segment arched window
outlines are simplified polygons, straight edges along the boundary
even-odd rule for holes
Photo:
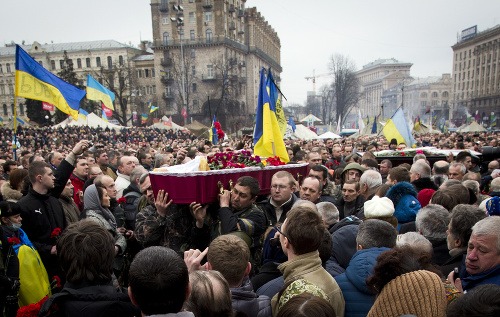
[[[168,32],[164,32],[163,35],[163,45],[168,45],[169,39],[169,34]]]
[[[432,92],[432,98],[438,98],[438,93],[436,92]]]
[[[123,56],[121,54],[119,57],[119,65],[121,66],[125,65],[124,64]]]
[[[107,58],[107,63],[108,69],[112,69],[112,62],[113,64],[112,58],[113,57],[109,56]]]
[[[206,32],[206,43],[210,43],[212,42],[212,38],[213,34],[211,29],[207,29]]]
[[[449,98],[449,93],[446,91],[445,90],[442,94],[442,98]]]
[[[101,61],[100,57],[96,57],[96,65],[97,67],[101,67]]]

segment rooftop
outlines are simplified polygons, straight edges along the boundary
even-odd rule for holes
[[[98,41],[75,42],[69,43],[41,44],[35,41],[33,44],[23,45],[19,45],[25,50],[31,52],[35,50],[42,52],[61,52],[65,51],[72,52],[70,51],[93,50],[101,49],[118,48],[125,48],[138,49],[134,47],[127,44],[124,44],[114,40],[96,40]],[[0,48],[0,56],[5,55],[15,55],[15,43],[12,43]],[[40,45],[40,47],[36,46]]]

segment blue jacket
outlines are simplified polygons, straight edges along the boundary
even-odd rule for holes
[[[469,291],[475,287],[480,285],[491,284],[500,285],[500,264],[495,267],[482,273],[473,275],[469,274],[466,270],[465,265],[463,265],[460,272],[460,276],[462,285],[464,291]]]
[[[421,206],[417,198],[417,193],[413,185],[407,182],[399,182],[390,188],[386,195],[387,198],[391,199],[395,207],[395,211],[393,216],[397,218],[398,222],[398,232],[401,224],[413,221],[416,219],[416,215],[420,209]]]
[[[250,281],[247,277],[243,282],[243,286],[236,288],[231,288],[232,308],[237,311],[245,313],[247,317],[272,317],[271,302],[269,297],[265,296],[260,296],[255,293]]]
[[[381,248],[371,248],[357,251],[352,258],[344,274],[334,277],[342,291],[345,302],[345,317],[365,317],[373,305],[376,297],[368,288],[366,284],[366,278],[373,273],[373,269],[376,264],[378,256],[383,252],[391,249],[383,247]]]

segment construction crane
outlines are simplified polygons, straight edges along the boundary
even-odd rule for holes
[[[317,75],[316,76],[315,71],[313,68],[313,72],[312,76],[306,76],[305,79],[308,80],[312,80],[313,86],[313,91],[315,95],[316,93],[316,78],[318,78],[332,75],[332,73],[331,72],[327,73],[325,73]]]

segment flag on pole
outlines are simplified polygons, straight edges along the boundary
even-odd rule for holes
[[[152,113],[158,110],[159,108],[159,107],[151,105],[150,109],[150,113]]]
[[[214,114],[211,127],[209,130],[209,140],[213,143],[211,144],[216,145],[218,142],[218,138],[217,131],[215,125],[216,120],[216,116]]]
[[[106,116],[107,118],[111,117],[113,112],[112,111],[112,110],[106,107],[104,103],[101,103],[101,107],[103,112]]]
[[[339,115],[337,123],[337,126],[336,133],[339,134],[341,133],[341,115]]]
[[[377,124],[378,116],[375,116],[374,119],[371,131],[371,134],[376,134],[377,132]]]
[[[496,127],[497,123],[497,118],[495,112],[491,112],[490,119],[490,127]]]
[[[142,114],[141,115],[141,123],[144,124],[147,122],[148,118],[148,114],[144,113]]]
[[[403,110],[400,108],[398,108],[394,115],[388,120],[382,131],[386,139],[390,140],[394,138],[397,140],[398,144],[403,143],[410,147],[415,143],[415,141],[412,136],[411,132],[405,120]]]
[[[54,111],[54,107],[55,109],[54,105],[51,104],[46,102],[42,102],[42,109],[48,111]]]
[[[365,128],[365,124],[361,115],[360,109],[358,107],[358,124],[359,132],[361,133]]]
[[[92,100],[98,100],[102,102],[109,109],[114,110],[113,103],[115,99],[115,94],[111,91],[106,88],[96,80],[89,74],[87,76],[87,89],[86,87],[87,95],[87,99]]]
[[[268,71],[268,76],[266,82],[266,86],[269,94],[271,105],[275,105],[276,112],[276,116],[281,133],[283,138],[286,131],[287,122],[286,119],[285,114],[283,110],[281,100],[281,96],[279,92],[273,77],[272,73],[270,68]]]
[[[22,125],[25,125],[25,121],[18,117],[16,117],[17,122]]]
[[[103,121],[108,122],[108,117],[105,110],[103,109],[106,107],[103,107],[102,114],[102,119]]]
[[[65,113],[71,115],[74,119],[78,119],[78,110],[80,106],[80,102],[85,95],[85,91],[78,88],[70,84],[51,73],[43,67],[18,45],[16,45],[16,62],[15,85],[15,96],[51,103],[60,110]]]
[[[254,130],[254,135],[253,139],[254,145],[254,154],[264,157],[272,157],[277,156],[285,163],[289,161],[288,153],[287,153],[276,115],[276,107],[272,104],[266,88],[266,80],[264,72],[265,71],[262,67],[260,74],[260,81],[258,101],[256,112],[256,124]]]
[[[292,129],[293,133],[294,131],[295,133],[296,127],[294,120],[292,116],[290,116],[288,121],[288,125],[290,125]]]

